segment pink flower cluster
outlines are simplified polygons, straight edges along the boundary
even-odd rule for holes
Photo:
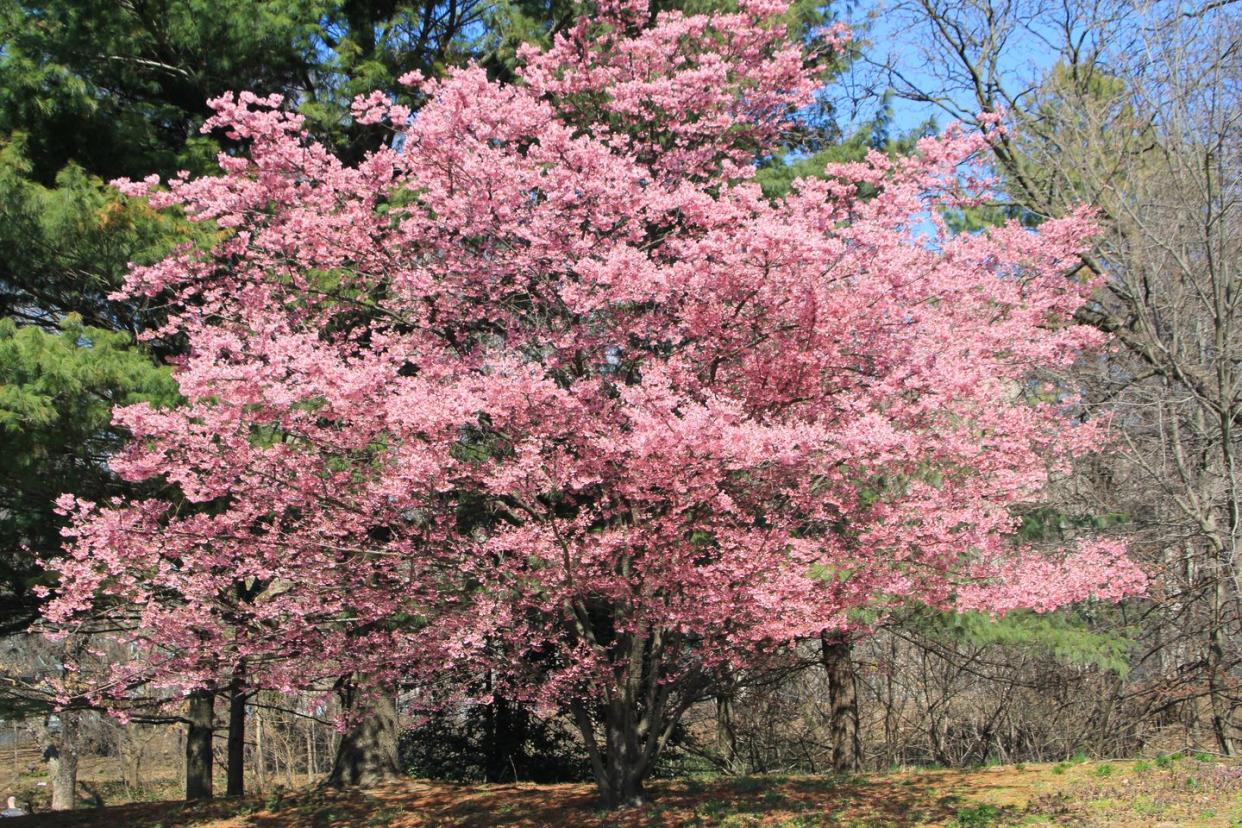
[[[779,22],[781,0],[744,0],[735,14],[649,16],[643,0],[616,0],[540,52],[526,50],[519,83],[497,84],[472,67],[421,84],[430,101],[415,115],[377,95],[358,100],[357,118],[386,123],[401,137],[350,168],[309,138],[277,99],[244,94],[213,100],[217,126],[248,146],[245,156],[220,156],[221,176],[120,185],[220,229],[213,247],[184,249],[129,276],[127,294],[166,297],[175,310],[167,328],[191,344],[177,375],[186,404],[166,411],[135,405],[116,412],[134,439],[114,467],[129,480],[166,483],[164,498],[98,504],[63,501],[73,520],[48,617],[67,626],[105,612],[127,617],[138,658],[114,677],[119,688],[142,680],[182,689],[211,683],[243,663],[260,686],[301,687],[350,671],[388,678],[443,675],[446,666],[492,662],[518,695],[543,703],[608,691],[636,667],[617,643],[641,635],[658,644],[665,679],[763,659],[794,641],[909,602],[998,612],[1137,593],[1145,580],[1116,544],[1099,542],[1050,556],[1015,542],[1013,507],[1038,497],[1050,474],[1099,442],[1099,432],[1030,393],[1030,379],[1101,342],[1071,318],[1091,287],[1064,275],[1092,229],[1086,216],[955,237],[937,220],[941,210],[973,198],[965,166],[986,138],[952,130],[898,161],[876,154],[768,200],[753,180],[752,158],[769,151],[814,90],[813,67]]]

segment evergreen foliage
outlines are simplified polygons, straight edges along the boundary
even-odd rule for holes
[[[122,432],[111,424],[111,407],[145,400],[164,405],[174,403],[177,394],[168,368],[155,366],[144,354],[131,348],[129,335],[84,325],[77,316],[69,316],[54,333],[35,326],[17,324],[11,319],[0,319],[0,455],[6,459],[0,466],[0,631],[13,631],[26,623],[36,608],[31,588],[44,576],[33,555],[51,553],[59,547],[61,521],[52,506],[61,493],[72,492],[84,497],[103,498],[118,491],[107,469],[107,459],[122,441]]]

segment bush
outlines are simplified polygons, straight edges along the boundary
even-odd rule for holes
[[[573,732],[562,719],[542,719],[519,705],[501,700],[493,703],[445,711],[431,716],[425,723],[402,734],[399,749],[401,764],[410,775],[444,781],[467,782],[503,782],[526,781],[544,783],[587,780],[591,778],[589,764]]]

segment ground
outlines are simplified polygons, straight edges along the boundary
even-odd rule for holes
[[[649,806],[612,813],[599,811],[589,785],[456,785],[411,779],[380,788],[344,794],[309,789],[271,794],[264,799],[222,800],[193,805],[176,802],[147,802],[6,821],[4,825],[97,828],[199,826],[206,828],[358,828],[436,826],[540,826],[636,828],[643,826],[777,826],[788,828],[819,826],[1022,826],[1146,826],[1165,828],[1188,826],[1242,826],[1242,765],[1212,761],[1204,756],[1109,762],[1076,761],[1054,765],[1002,766],[969,770],[911,770],[853,776],[762,776],[739,778],[658,780],[649,786]]]

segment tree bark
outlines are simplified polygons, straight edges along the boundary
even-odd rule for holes
[[[342,705],[354,722],[342,736],[336,754],[333,767],[325,783],[329,787],[370,787],[401,776],[398,754],[399,727],[394,694],[384,690],[364,696],[362,691],[351,683],[341,689]],[[358,709],[361,704],[367,705],[365,710]]]
[[[607,809],[639,807],[645,802],[644,781],[650,767],[641,748],[641,738],[633,725],[635,716],[627,716],[619,704],[611,703],[605,706],[603,720],[604,740],[601,746],[591,717],[584,706],[575,705],[573,712],[590,757],[594,776],[603,807]]]
[[[626,659],[622,680],[614,686],[604,685],[603,697],[593,709],[582,703],[572,704],[572,711],[591,763],[592,770],[604,807],[610,809],[636,807],[644,804],[644,781],[651,772],[684,713],[708,686],[707,677],[696,672],[671,680],[664,671],[668,640],[662,628],[641,624],[625,634],[615,646],[615,651]],[[592,628],[586,608],[579,603],[573,607],[579,634],[602,652]],[[597,719],[602,731],[602,742],[597,731]],[[628,561],[623,564],[623,572],[628,571]]]
[[[247,696],[238,678],[234,678],[229,691],[229,726],[227,742],[227,785],[226,795],[230,797],[239,797],[245,795],[244,770],[245,725],[245,711]]]
[[[47,755],[52,789],[51,810],[56,811],[73,810],[76,806],[76,792],[78,761],[77,750],[64,744],[60,747],[51,747]]]
[[[214,721],[214,693],[206,689],[194,691],[189,698],[187,712],[185,796],[187,800],[207,799],[213,797],[212,752],[212,740]]]
[[[1237,754],[1233,737],[1232,704],[1225,691],[1222,675],[1226,672],[1222,665],[1225,661],[1226,638],[1223,627],[1225,592],[1223,573],[1218,573],[1214,590],[1213,618],[1209,636],[1207,675],[1212,729],[1218,748],[1222,755],[1231,757]]]
[[[78,749],[79,723],[80,712],[64,711],[58,715],[59,731],[53,731],[50,720],[42,725],[39,732],[44,759],[48,764],[48,773],[51,781],[52,793],[51,809],[55,811],[75,810],[79,754]]]
[[[513,782],[517,781],[513,758],[520,743],[522,729],[518,720],[521,716],[504,697],[496,695],[487,708],[488,740],[485,773],[486,782],[499,783],[505,781],[506,777],[511,777]]]
[[[862,755],[856,672],[852,657],[852,645],[844,635],[825,632],[821,636],[822,660],[828,679],[830,718],[830,728],[833,750],[832,758],[833,770],[840,772],[851,772],[861,769]]]
[[[716,697],[716,737],[724,757],[724,761],[727,772],[736,773],[744,769],[744,765],[739,756],[737,734],[733,719],[733,699],[731,693],[722,693]]]
[[[314,740],[313,725],[309,720],[306,724],[305,738],[306,750],[306,781],[308,786],[312,783],[316,770],[316,765],[314,749]]]
[[[253,753],[256,788],[260,790],[266,790],[266,769],[263,734],[263,717],[262,706],[255,709],[255,744]]]
[[[603,806],[608,809],[639,807],[645,803],[644,781],[649,775],[694,695],[693,688],[685,686],[678,688],[684,695],[675,704],[670,701],[672,687],[653,680],[645,701],[641,706],[629,703],[623,697],[611,699],[601,706],[603,741],[598,738],[593,718],[585,706],[578,704],[573,705],[573,713],[588,754]]]

